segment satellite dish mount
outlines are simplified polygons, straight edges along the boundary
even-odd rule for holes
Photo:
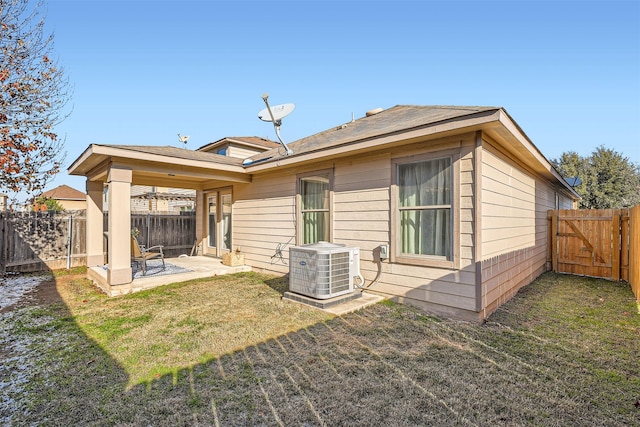
[[[281,138],[280,133],[280,128],[283,118],[290,114],[294,110],[295,106],[294,104],[284,104],[271,107],[268,102],[268,94],[266,93],[262,95],[263,102],[264,100],[266,107],[258,113],[258,118],[264,121],[271,122],[273,123],[277,138],[284,148],[287,156],[293,154],[292,150],[288,148]]]

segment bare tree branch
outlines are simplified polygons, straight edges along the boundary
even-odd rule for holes
[[[45,35],[44,28],[45,21],[40,12],[44,2],[38,0],[32,7],[29,0],[0,0],[0,190],[12,193],[24,192],[33,197],[38,196],[52,177],[58,173],[65,156],[63,149],[64,143],[53,129],[69,115],[65,112],[70,96],[69,83],[62,69],[53,58],[53,34]]]

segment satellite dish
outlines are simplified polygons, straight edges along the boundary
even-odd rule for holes
[[[179,141],[183,143],[184,143],[186,149],[187,142],[190,137],[191,136],[181,136],[178,132]]]
[[[565,179],[567,182],[572,188],[582,184],[582,180],[578,177],[577,176],[575,177],[569,177]]]
[[[266,122],[276,122],[281,121],[281,119],[292,113],[295,108],[295,104],[291,103],[283,104],[270,107],[272,115],[270,113],[268,108],[261,110],[258,114],[258,118]]]
[[[262,95],[263,102],[264,100],[266,107],[258,113],[258,118],[267,122],[272,122],[278,139],[284,148],[287,155],[293,154],[293,151],[287,147],[280,137],[280,132],[281,120],[288,115],[294,110],[295,106],[294,104],[283,104],[271,107],[268,102],[268,94],[266,93]]]

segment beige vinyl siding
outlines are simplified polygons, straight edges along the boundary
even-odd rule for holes
[[[535,245],[536,200],[536,183],[534,178],[518,169],[515,165],[502,158],[494,152],[485,149],[482,156],[482,239],[482,254],[485,259],[518,249],[530,247]]]
[[[475,134],[468,134],[408,145],[399,150],[320,163],[300,169],[284,169],[275,174],[256,175],[251,184],[239,184],[234,187],[234,206],[233,243],[244,252],[248,264],[255,268],[282,273],[288,273],[289,248],[295,245],[296,181],[299,175],[324,170],[333,170],[332,227],[333,242],[360,248],[361,272],[367,285],[377,276],[378,266],[374,259],[374,251],[382,244],[391,244],[395,237],[391,214],[393,205],[391,183],[394,160],[412,156],[455,152],[456,174],[455,184],[457,196],[454,207],[454,242],[458,268],[444,268],[419,265],[383,262],[379,281],[369,290],[444,315],[475,320],[484,318],[545,269],[547,244],[546,211],[555,207],[557,193],[560,205],[572,202],[549,183],[492,147],[489,141],[483,141],[481,169],[481,262],[477,271],[475,260],[475,177],[477,173],[474,169]],[[481,279],[481,288],[475,283]]]
[[[336,163],[334,171],[334,184],[333,229],[334,242],[360,248],[361,268],[361,273],[369,283],[374,278],[377,272],[377,267],[373,260],[373,250],[382,244],[388,244],[390,240],[389,231],[389,205],[390,161],[389,154],[378,156],[371,156],[355,160]]]
[[[239,247],[244,254],[246,262],[254,268],[272,271],[284,274],[288,272],[288,247],[295,245],[295,201],[296,181],[295,174],[285,174],[257,177],[250,185],[235,185],[233,192],[234,199],[233,212],[232,240],[234,247]]]
[[[276,174],[255,175],[251,184],[239,184],[234,187],[233,228],[233,243],[244,252],[248,264],[257,269],[288,273],[289,248],[296,244],[295,228],[297,179],[301,174],[333,170],[332,224],[332,242],[360,248],[361,272],[367,285],[377,276],[378,266],[374,259],[374,251],[382,244],[391,244],[395,236],[391,214],[393,207],[391,184],[394,160],[427,154],[436,156],[440,153],[455,153],[455,196],[453,228],[456,264],[451,268],[384,262],[379,280],[370,290],[437,313],[472,320],[482,319],[545,269],[547,236],[546,211],[555,207],[557,193],[561,205],[572,202],[546,181],[492,147],[489,141],[483,141],[480,171],[474,171],[475,132],[428,142],[415,143],[394,151],[319,163],[302,169],[282,169]],[[481,185],[481,262],[477,271],[475,259],[475,191],[477,183]],[[478,172],[482,181],[474,182]]]
[[[554,209],[556,201],[556,190],[545,180],[538,177],[493,148],[485,141],[482,156],[482,194],[481,198],[482,226],[482,260],[481,264],[483,317],[487,316],[503,303],[510,299],[521,287],[529,283],[545,270],[547,245],[547,210]],[[561,203],[565,203],[566,197],[561,196]]]
[[[402,157],[408,155],[418,155],[431,151],[436,157],[439,151],[457,150],[458,173],[454,183],[457,187],[457,199],[454,203],[453,240],[459,259],[457,268],[441,268],[404,264],[391,264],[387,261],[383,262],[381,279],[371,290],[397,299],[403,302],[427,309],[432,312],[475,320],[476,300],[476,276],[473,258],[473,241],[474,218],[473,201],[474,195],[473,162],[474,134],[458,136],[407,147],[401,151],[396,153],[391,157]],[[377,266],[371,262],[373,276],[377,271]],[[427,149],[437,145],[437,151]],[[390,238],[395,238],[392,231]]]
[[[246,159],[247,158],[264,151],[263,149],[259,149],[249,148],[242,146],[242,147],[231,144],[227,147],[227,151],[226,155],[230,157]]]
[[[247,262],[255,268],[284,273],[288,272],[288,249],[295,244],[295,199],[297,175],[318,170],[333,169],[334,182],[333,187],[332,224],[333,242],[360,248],[361,272],[367,285],[377,276],[378,266],[374,259],[374,250],[382,244],[389,244],[393,236],[391,230],[390,201],[391,167],[394,153],[383,153],[322,163],[304,169],[283,171],[279,175],[254,176],[252,184],[234,186],[233,241],[245,254]],[[455,181],[459,198],[454,208],[454,240],[459,258],[459,268],[441,268],[404,264],[390,264],[388,260],[383,262],[380,280],[371,290],[419,306],[423,306],[444,314],[473,313],[465,317],[474,318],[475,304],[475,267],[473,261],[473,133],[462,137],[449,138],[429,143],[413,144],[395,154],[399,157],[408,152],[417,155],[431,151],[436,155],[441,150],[456,151],[458,174]],[[271,257],[275,255],[277,247],[283,248],[283,260]],[[429,149],[434,144],[438,150]]]
[[[557,209],[574,209],[573,202],[573,200],[567,196],[563,195],[564,194],[559,194],[559,208]]]
[[[378,246],[389,242],[389,202],[390,160],[388,155],[372,157],[351,161],[336,163],[334,174],[334,195],[333,218],[334,242],[362,248],[361,258],[366,261],[373,261],[372,250]]]

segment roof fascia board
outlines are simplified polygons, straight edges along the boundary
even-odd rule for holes
[[[549,173],[573,195],[578,198],[581,198],[577,193],[556,170],[546,158],[538,149],[511,117],[508,114],[505,110],[501,109],[500,112],[500,122],[520,143]]]
[[[164,156],[157,154],[145,153],[138,151],[92,144],[76,159],[68,169],[69,175],[86,175],[92,180],[96,180],[102,171],[103,167],[109,163],[109,158],[114,159],[119,162],[131,163],[136,161],[151,162],[167,166],[171,168],[176,168],[176,166],[197,168],[203,170],[212,170],[218,172],[229,172],[234,174],[239,182],[249,182],[239,178],[247,173],[243,167],[239,165],[232,165],[220,162],[200,160],[185,159],[172,156]],[[85,173],[80,170],[81,166],[87,162],[93,157],[99,157],[104,156],[108,159],[101,162]]]
[[[227,144],[230,140],[229,138],[224,138],[217,141],[213,142],[212,142],[196,149],[195,151],[206,152],[210,152],[211,149]]]
[[[108,147],[98,146],[103,150],[96,151],[100,154],[116,157],[137,160],[154,162],[173,165],[179,164],[180,166],[195,167],[206,169],[213,169],[212,165],[215,165],[215,170],[222,170],[232,172],[237,172],[241,174],[245,173],[244,169],[238,165],[232,165],[214,160],[208,161],[201,160],[185,159],[169,155],[162,155],[132,150],[113,147]]]
[[[67,168],[68,174],[73,175],[77,168],[82,164],[93,154],[94,144],[91,144],[90,146],[86,148],[82,154]]]
[[[270,149],[269,147],[265,147],[265,146],[247,141],[234,139],[232,138],[228,138],[227,141],[233,143],[242,145],[253,148],[261,148],[265,150],[266,151]]]
[[[258,144],[251,142],[227,137],[222,139],[205,145],[194,151],[210,152],[208,151],[212,149],[224,145],[228,143],[232,143],[248,147],[262,149],[267,152],[271,148]]]
[[[311,160],[318,161],[328,157],[340,156],[350,154],[355,151],[378,149],[383,145],[392,144],[401,141],[432,136],[458,130],[470,131],[466,128],[478,127],[499,120],[499,110],[497,109],[488,114],[476,115],[458,120],[449,120],[391,133],[348,142],[329,148],[306,152],[300,155],[286,156],[270,162],[246,166],[246,170],[252,173],[265,171],[274,168],[293,165],[297,163],[303,163]]]

